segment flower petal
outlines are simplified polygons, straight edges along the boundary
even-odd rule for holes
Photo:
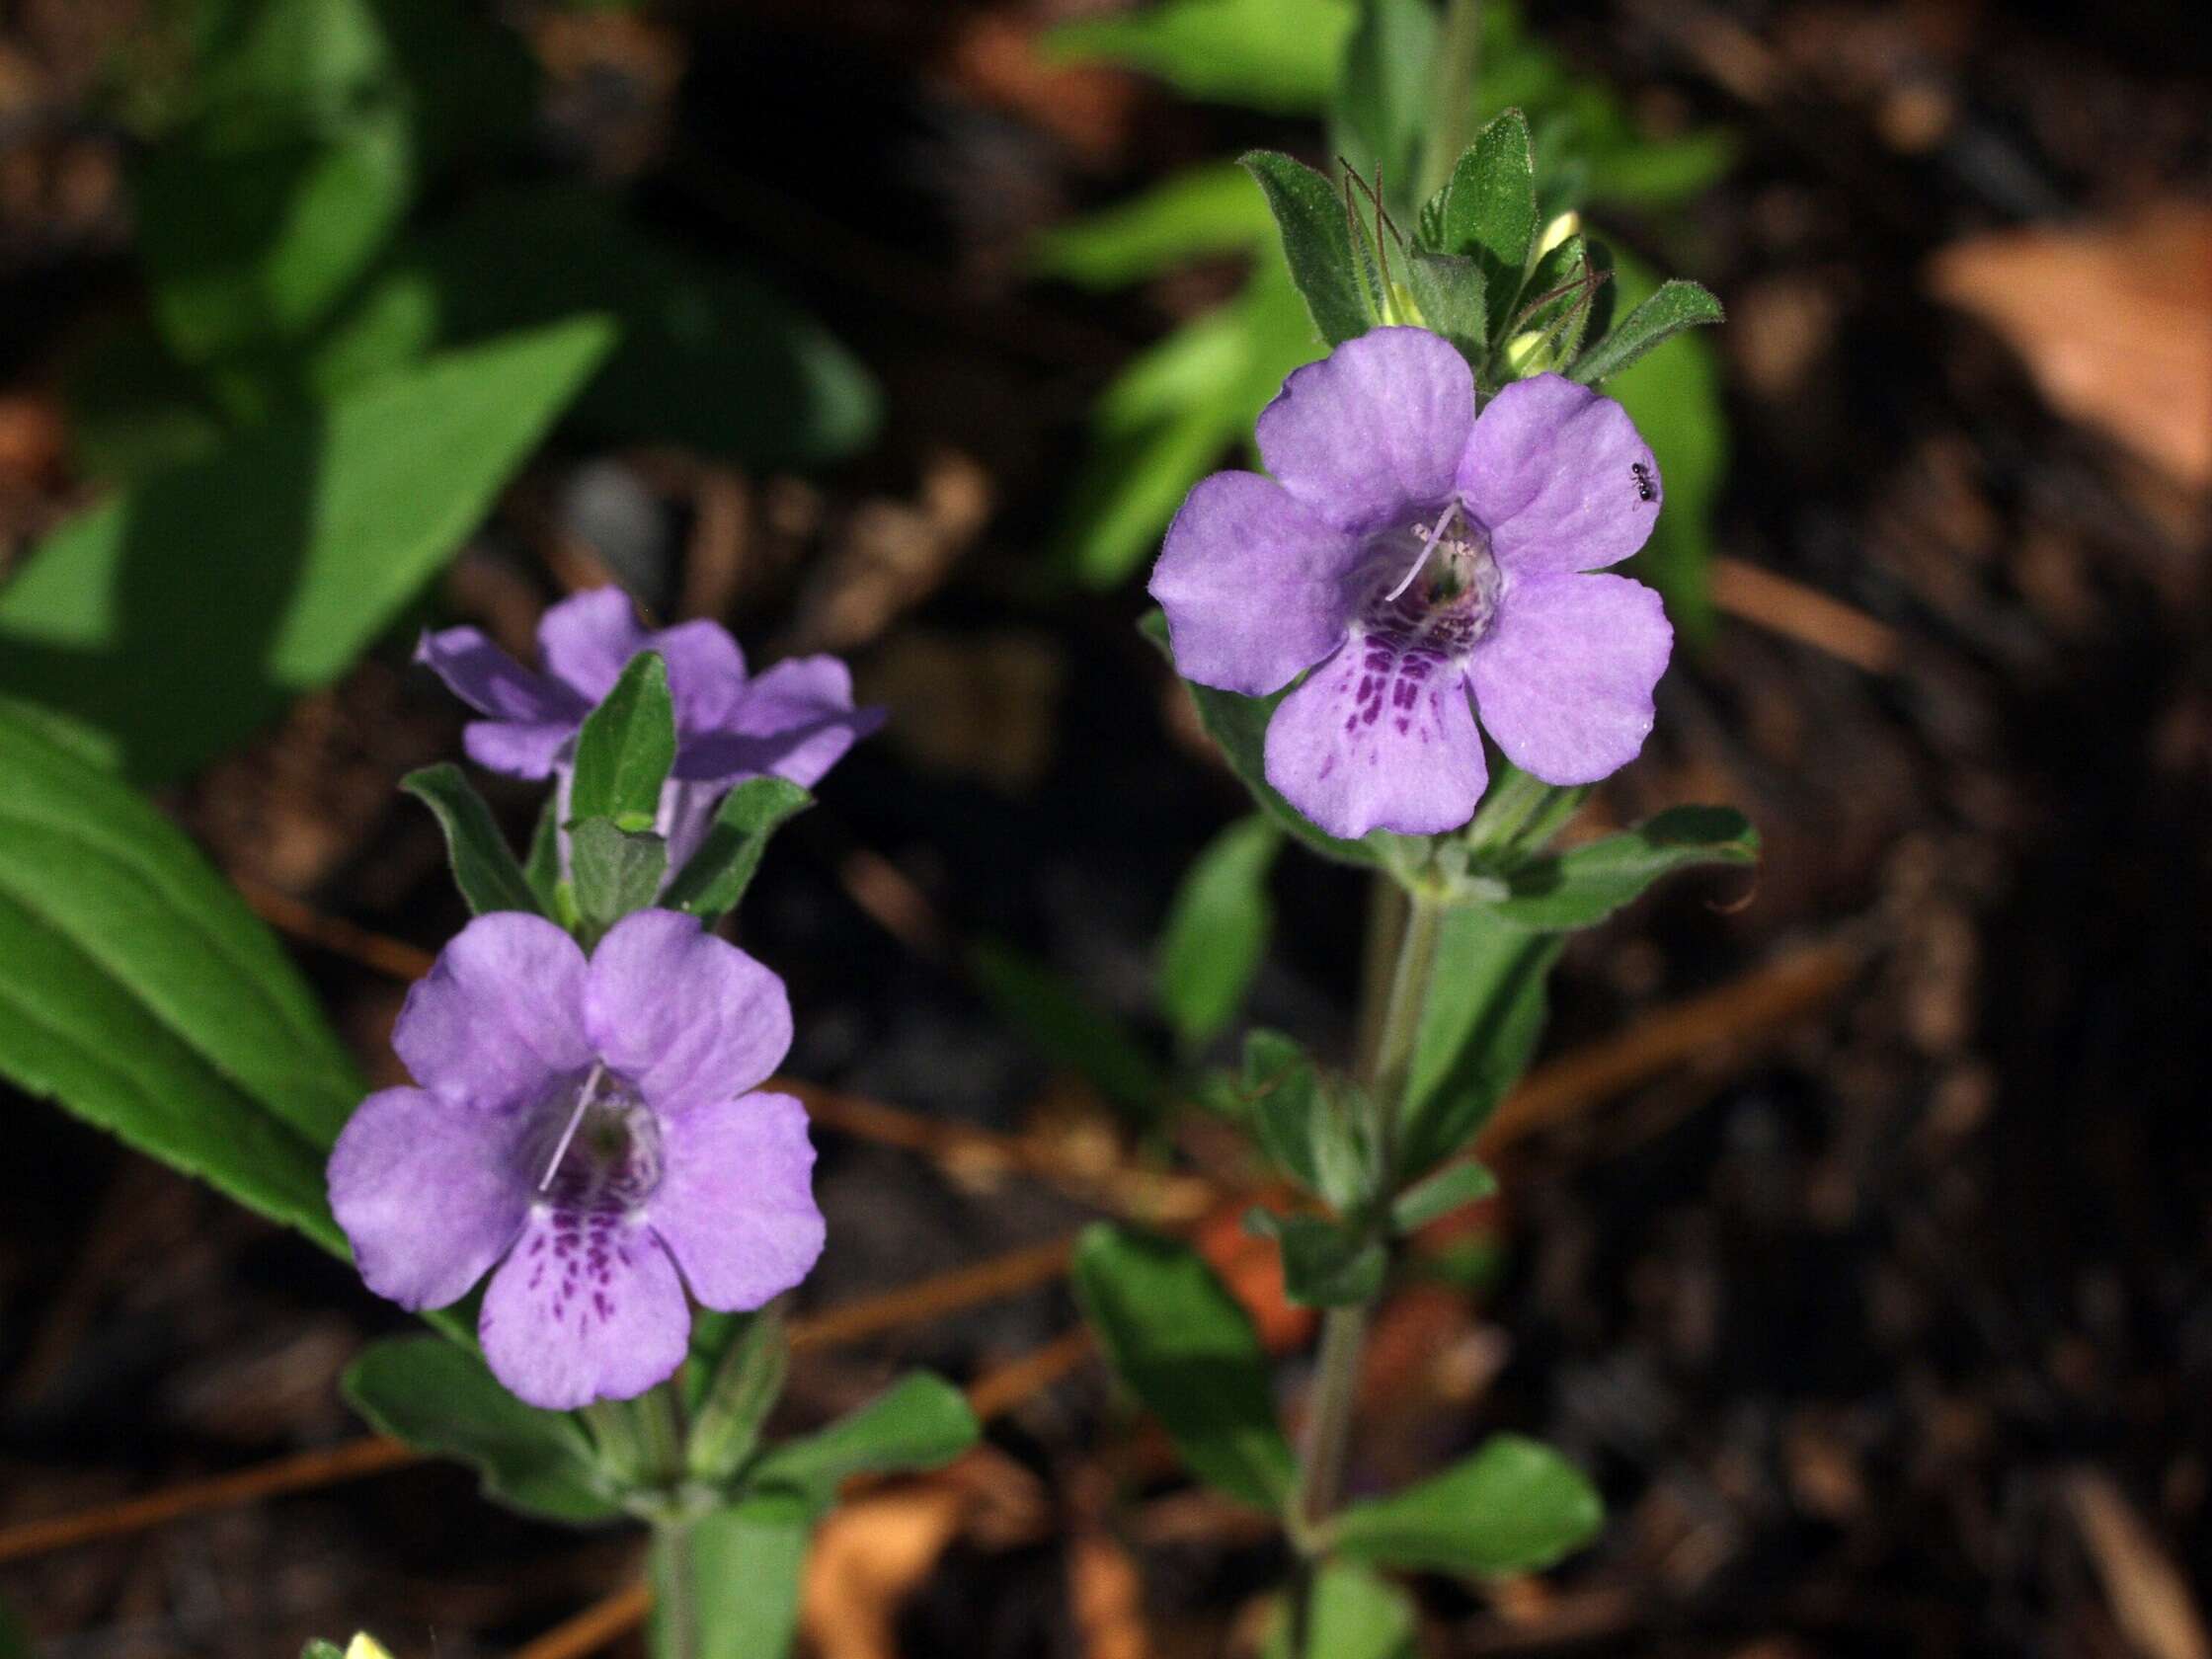
[[[834,656],[820,655],[781,662],[745,685],[717,730],[687,738],[674,769],[678,778],[697,781],[730,781],[770,773],[811,789],[855,743],[881,727],[884,717],[882,709],[854,709],[850,669]]]
[[[485,721],[470,723],[463,731],[463,748],[469,757],[488,770],[518,778],[538,780],[550,775],[559,763],[564,750],[579,730],[579,719],[560,722],[536,723]]]
[[[804,1279],[823,1250],[827,1227],[812,1193],[811,1174],[815,1160],[805,1110],[798,1100],[782,1094],[754,1093],[713,1103],[663,1122],[663,1175],[646,1208],[651,1221],[699,1302],[718,1310],[754,1309]]]
[[[1515,764],[1549,784],[1596,782],[1636,756],[1654,722],[1653,688],[1668,664],[1673,636],[1658,593],[1620,576],[1588,575],[1509,578],[1492,630],[1474,648],[1468,671],[1482,724]]]
[[[1276,710],[1265,735],[1264,765],[1266,779],[1304,815],[1330,834],[1351,838],[1381,828],[1403,833],[1438,832],[1456,828],[1469,820],[1486,784],[1486,764],[1459,664],[1449,659],[1402,648],[1383,631],[1355,638],[1287,696]]]
[[[373,1093],[357,1108],[335,1144],[327,1169],[332,1210],[351,1242],[357,1267],[370,1289],[410,1309],[440,1307],[459,1300],[505,1252],[521,1227],[531,1195],[518,1161],[523,1115],[478,1112],[419,1089],[401,1087]]]
[[[1476,421],[1459,471],[1459,489],[1490,533],[1492,551],[1502,569],[1532,573],[1575,573],[1611,566],[1636,552],[1647,539],[1660,508],[1660,479],[1652,452],[1620,403],[1554,373],[1509,384],[1493,398]]]
[[[782,981],[740,949],[703,931],[696,918],[667,910],[644,910],[624,917],[593,951],[584,995],[586,1023],[599,1058],[635,1084],[656,1112],[667,1118],[737,1096],[765,1080],[788,1050],[792,1035],[791,1012]]]
[[[587,1067],[593,1057],[585,1031],[585,955],[569,935],[546,918],[503,910],[474,919],[443,948],[431,972],[411,989],[395,1027],[393,1045],[418,1083],[458,1104],[492,1110],[536,1098],[555,1080]]]
[[[537,636],[545,671],[574,690],[588,706],[596,704],[613,685],[628,663],[647,643],[646,632],[637,620],[630,598],[619,587],[608,586],[579,593],[548,608],[539,621]]]
[[[658,652],[666,663],[677,729],[681,736],[709,732],[721,725],[746,689],[746,667],[742,650],[726,628],[711,620],[699,619],[647,634],[637,649]]]
[[[1443,503],[1452,494],[1475,414],[1472,372],[1452,344],[1426,330],[1387,326],[1342,344],[1326,358],[1294,371],[1257,421],[1256,436],[1266,467],[1292,495],[1334,524],[1372,532],[1395,525]]]
[[[1147,589],[1165,611],[1176,668],[1184,678],[1252,696],[1274,692],[1341,643],[1353,609],[1347,577],[1362,553],[1361,539],[1322,520],[1270,479],[1249,472],[1221,472],[1195,485],[1171,523]]]
[[[615,1210],[576,1211],[533,1205],[523,1234],[492,1280],[482,1306],[478,1332],[487,1363],[501,1382],[521,1400],[544,1409],[572,1409],[599,1399],[633,1398],[673,1373],[686,1355],[691,1315],[680,1281],[666,1251],[638,1218]]]
[[[583,707],[565,685],[524,669],[475,627],[458,627],[437,632],[426,632],[419,642],[415,660],[431,668],[453,693],[482,713],[504,722],[574,722],[582,716]]]

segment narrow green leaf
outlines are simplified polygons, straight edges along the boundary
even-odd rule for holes
[[[1581,354],[1570,371],[1570,377],[1584,384],[1595,384],[1625,367],[1673,335],[1691,327],[1723,322],[1725,315],[1717,299],[1696,282],[1670,278],[1606,336]]]
[[[813,1528],[811,1517],[786,1505],[752,1502],[717,1509],[679,1529],[656,1529],[650,1561],[650,1577],[655,1593],[649,1639],[654,1659],[780,1659],[789,1652],[796,1634],[802,1574]]]
[[[1590,259],[1589,243],[1580,235],[1572,235],[1540,257],[1528,279],[1520,312],[1511,319],[1503,344],[1509,377],[1547,371],[1572,360],[1590,320],[1601,284]]]
[[[1066,23],[1044,35],[1041,46],[1048,59],[1105,59],[1155,75],[1189,97],[1286,115],[1317,114],[1330,96],[1356,16],[1351,0],[1162,0],[1138,10]]]
[[[1338,1515],[1332,1538],[1341,1557],[1374,1565],[1476,1575],[1533,1571],[1547,1567],[1594,1537],[1603,1524],[1603,1502],[1585,1477],[1548,1448],[1518,1436],[1501,1435],[1490,1438],[1474,1455],[1438,1475],[1388,1496],[1349,1506]]]
[[[737,908],[757,871],[772,833],[815,802],[804,788],[779,777],[764,776],[741,782],[725,797],[699,849],[670,883],[661,901],[666,908],[683,910],[709,923]]]
[[[610,342],[604,324],[586,318],[438,358],[320,412],[297,414],[238,435],[217,454],[138,483],[43,540],[0,595],[0,688],[48,703],[105,733],[136,778],[176,777],[248,734],[299,691],[328,683],[344,672],[473,531],[498,490],[574,394]],[[223,672],[209,672],[210,642],[221,642]]]
[[[1415,250],[1406,261],[1407,286],[1427,328],[1449,339],[1470,361],[1480,358],[1488,340],[1487,289],[1479,263],[1471,256],[1447,255]]]
[[[543,914],[534,891],[484,801],[467,782],[459,767],[447,761],[414,771],[402,778],[400,788],[424,802],[435,816],[444,834],[455,882],[474,915],[509,909]]]
[[[317,1638],[305,1642],[299,1659],[345,1659],[344,1651],[331,1641]],[[10,1651],[4,1643],[0,1643],[0,1659],[9,1659]]]
[[[1337,1561],[1322,1566],[1317,1577],[1305,1654],[1295,1653],[1290,1608],[1279,1602],[1262,1650],[1263,1659],[1416,1659],[1417,1615],[1409,1593],[1355,1564]]]
[[[1533,159],[1527,119],[1519,110],[1508,110],[1489,123],[1456,165],[1446,191],[1441,252],[1474,257],[1485,280],[1493,340],[1513,313],[1537,237],[1538,217]]]
[[[1489,907],[1491,912],[1519,927],[1550,931],[1593,926],[1637,898],[1669,872],[1698,865],[1752,865],[1758,861],[1759,833],[1740,813],[1728,808],[1685,806],[1669,809],[1633,829],[1524,865],[1508,875],[1509,897]]]
[[[647,829],[656,821],[663,788],[675,756],[676,734],[666,665],[658,652],[644,652],[633,658],[599,705],[586,718],[577,741],[575,771],[568,807],[572,827],[593,818],[606,819],[627,830]]]
[[[980,988],[1007,1022],[1023,1033],[1050,1061],[1087,1079],[1105,1096],[1144,1122],[1157,1114],[1165,1092],[1165,1078],[1143,1045],[1116,1020],[1087,1001],[1054,970],[1003,941],[986,939],[972,947],[967,961]]]
[[[1413,1232],[1461,1208],[1497,1192],[1497,1180],[1489,1169],[1469,1159],[1446,1164],[1401,1193],[1391,1206],[1391,1226],[1399,1235]]]
[[[349,1058],[298,975],[263,925],[171,824],[122,783],[0,707],[0,1070],[29,1094],[43,1097],[343,1255],[345,1245],[328,1209],[322,1170],[329,1147],[363,1090]]]
[[[1185,681],[1206,731],[1218,743],[1230,768],[1268,815],[1308,848],[1338,862],[1371,867],[1379,861],[1376,849],[1382,830],[1358,842],[1331,836],[1310,823],[1265,780],[1264,769],[1264,736],[1269,719],[1289,688],[1263,698],[1249,698]],[[1173,656],[1165,615],[1154,609],[1144,618],[1140,628],[1172,664]]]
[[[1281,843],[1280,830],[1263,815],[1233,823],[1211,841],[1187,871],[1172,902],[1161,943],[1156,987],[1159,1003],[1186,1048],[1196,1048],[1220,1032],[1235,1014],[1264,956],[1274,917],[1265,885]]]
[[[465,1462],[479,1470],[486,1494],[518,1511],[574,1524],[606,1520],[622,1513],[595,1464],[591,1441],[573,1414],[538,1410],[516,1399],[495,1380],[480,1357],[462,1345],[435,1336],[387,1339],[370,1344],[347,1371],[342,1384],[349,1400],[373,1427],[422,1450]]]
[[[1242,1098],[1256,1138],[1277,1167],[1311,1192],[1319,1190],[1320,1182],[1313,1151],[1313,1122],[1326,1109],[1319,1073],[1304,1050],[1294,1040],[1272,1031],[1256,1030],[1247,1035],[1242,1060]]]
[[[1388,197],[1400,198],[1413,187],[1419,171],[1421,141],[1428,124],[1440,43],[1437,15],[1427,0],[1361,0],[1359,21],[1348,43],[1331,110],[1330,131],[1334,150],[1372,183],[1379,168]]]
[[[703,1314],[694,1320],[692,1346],[683,1373],[685,1407],[691,1426],[686,1445],[686,1466],[695,1476],[718,1484],[733,1474],[753,1453],[763,1424],[780,1396],[788,1368],[789,1340],[781,1315],[771,1307],[759,1311],[718,1315],[711,1322],[722,1327],[708,1336],[709,1317]]]
[[[1386,1249],[1364,1226],[1307,1216],[1279,1216],[1257,1208],[1244,1219],[1247,1230],[1276,1240],[1283,1262],[1286,1295],[1293,1304],[1312,1307],[1364,1304],[1381,1296],[1388,1263]]]
[[[558,897],[562,885],[560,842],[561,830],[558,791],[547,793],[534,828],[523,870],[539,910],[551,918],[560,915]]]
[[[761,1456],[744,1474],[747,1491],[794,1493],[818,1511],[832,1503],[839,1485],[854,1474],[936,1468],[975,1444],[981,1429],[962,1391],[931,1372],[908,1373],[883,1394],[814,1434],[780,1444]]]
[[[1029,266],[1034,273],[1099,290],[1121,287],[1200,258],[1263,247],[1276,225],[1263,195],[1253,192],[1249,176],[1233,162],[1224,161],[1189,169],[1145,192],[1092,214],[1056,225],[1041,234],[1031,248]]]
[[[1248,1315],[1201,1257],[1186,1246],[1100,1223],[1085,1230],[1075,1250],[1072,1283],[1095,1334],[1122,1382],[1158,1417],[1192,1470],[1211,1485],[1261,1508],[1276,1510],[1289,1495],[1295,1475],[1295,1459],[1274,1414],[1266,1360]]]
[[[1327,178],[1288,156],[1256,149],[1240,158],[1240,163],[1258,182],[1275,216],[1289,270],[1322,338],[1333,346],[1368,332],[1379,320],[1359,269],[1343,198]]]
[[[1546,981],[1563,943],[1563,935],[1529,932],[1499,920],[1483,907],[1454,908],[1444,916],[1429,999],[1424,1007],[1408,1088],[1408,1107],[1400,1127],[1400,1178],[1415,1178],[1461,1149],[1524,1073],[1540,1037],[1547,1009]]]
[[[571,834],[572,880],[578,913],[588,949],[625,915],[653,906],[667,872],[667,842],[652,831],[629,832],[616,828],[612,821],[595,817],[580,823]]]

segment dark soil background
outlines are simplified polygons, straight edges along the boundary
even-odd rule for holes
[[[1695,208],[1620,237],[1721,295],[1735,457],[1720,514],[1722,625],[1709,649],[1677,657],[1647,756],[1597,798],[1616,821],[1682,799],[1736,804],[1769,849],[1758,881],[1685,880],[1571,949],[1554,995],[1552,1110],[1505,1150],[1508,1200],[1383,1318],[1354,1483],[1381,1486],[1498,1427],[1550,1436],[1602,1481],[1614,1514],[1603,1541],[1540,1583],[1421,1586],[1432,1654],[2027,1655],[2203,1659],[2212,1554],[2212,1137],[2204,1134],[2212,668],[2204,496],[2212,449],[2162,376],[2212,333],[2212,239],[2143,232],[2212,188],[2212,42],[2198,7],[1776,3],[1537,5],[1535,26],[1652,120],[1730,123],[1742,164]],[[1104,302],[1022,278],[1025,239],[1057,218],[1255,139],[1314,152],[1313,131],[1192,105],[1119,73],[1052,70],[1029,43],[1064,5],[777,1],[635,15],[511,7],[551,70],[547,154],[627,190],[655,222],[705,253],[743,255],[821,314],[886,381],[892,409],[875,449],[828,477],[758,476],[679,453],[546,451],[445,581],[436,604],[523,646],[539,606],[611,572],[663,613],[722,615],[757,656],[837,649],[894,718],[780,841],[750,903],[745,942],[790,978],[801,1031],[789,1070],[835,1090],[1110,1162],[1127,1129],[993,1012],[963,969],[978,941],[1010,940],[1143,1022],[1152,941],[1180,867],[1242,804],[1133,626],[1141,595],[1072,596],[1039,580],[1093,397],[1121,360],[1224,286],[1207,272]],[[335,1381],[361,1338],[407,1325],[334,1263],[40,1103],[9,1095],[0,1181],[0,1527],[357,1437]],[[1012,1405],[959,1470],[874,1493],[835,1522],[809,1581],[809,1639],[823,1659],[1134,1659],[1245,1651],[1279,1557],[1243,1519],[1190,1492],[1088,1362]],[[404,1659],[510,1652],[628,1581],[637,1540],[577,1537],[508,1517],[452,1468],[417,1466],[0,1563],[0,1593],[50,1656],[277,1654],[366,1624]],[[400,640],[168,803],[276,921],[375,1077],[405,981],[349,931],[431,950],[461,921],[429,818],[392,791],[401,772],[455,752],[459,719]],[[55,378],[86,319],[135,303],[116,136],[71,112],[138,14],[129,0],[22,0],[0,18],[0,539],[17,548],[86,498],[67,467]],[[1043,1182],[825,1127],[820,1184],[832,1237],[802,1313],[1058,1236],[1098,1212]],[[800,1356],[788,1417],[819,1421],[911,1361],[969,1382],[1072,1328],[1066,1292],[1050,1286]],[[1288,860],[1254,1016],[1348,1046],[1365,897],[1347,873]],[[2024,326],[1931,272],[2005,231],[2027,237],[1978,290],[2029,295]],[[1300,1320],[1220,1244],[1280,1342],[1285,1411],[1303,1399]],[[1713,992],[1670,1060],[1604,1073],[1685,998]],[[2050,378],[2082,330],[2105,345],[2086,405]],[[1821,994],[1760,1003],[1761,976],[1824,963]],[[2094,282],[2050,269],[2067,237],[2104,251]],[[1176,1155],[1221,1167],[1202,1123]]]

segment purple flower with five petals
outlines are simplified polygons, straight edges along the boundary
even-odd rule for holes
[[[811,789],[858,739],[882,725],[881,710],[854,710],[850,672],[840,660],[827,655],[791,659],[750,678],[741,649],[725,628],[707,619],[651,632],[641,627],[623,591],[611,587],[581,593],[548,608],[537,627],[543,672],[527,671],[472,626],[425,634],[416,654],[460,697],[488,718],[467,725],[463,744],[469,756],[488,769],[522,778],[558,777],[565,796],[580,725],[639,653],[657,651],[666,662],[678,738],[677,757],[664,791],[657,829],[670,840],[670,869],[677,870],[702,838],[723,794],[744,779],[770,773]]]
[[[1505,386],[1478,414],[1470,369],[1448,341],[1418,328],[1376,329],[1294,373],[1257,422],[1257,444],[1271,474],[1218,472],[1194,487],[1170,527],[1148,588],[1164,609],[1179,672],[1195,682],[1257,697],[1311,672],[1273,711],[1263,750],[1267,781],[1325,831],[1350,838],[1380,828],[1410,834],[1449,830],[1468,821],[1487,783],[1486,761],[1469,695],[1492,739],[1516,766],[1553,785],[1595,782],[1635,757],[1654,721],[1652,691],[1669,659],[1673,635],[1656,592],[1622,577],[1591,574],[1640,549],[1660,509],[1660,478],[1652,453],[1620,404],[1551,373]]]
[[[774,973],[682,914],[646,909],[618,921],[589,958],[568,934],[539,916],[500,911],[471,921],[409,993],[393,1041],[417,1085],[370,1094],[341,1133],[328,1167],[332,1208],[370,1289],[412,1309],[455,1303],[497,1265],[480,1311],[480,1340],[491,1370],[519,1399],[547,1409],[635,1396],[673,1373],[688,1351],[689,1296],[714,1310],[753,1309],[806,1277],[825,1243],[825,1225],[810,1189],[814,1154],[800,1101],[757,1090],[788,1051],[792,1026],[786,991]]]

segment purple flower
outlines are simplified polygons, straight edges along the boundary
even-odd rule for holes
[[[1554,785],[1593,782],[1634,758],[1653,723],[1652,689],[1668,661],[1673,636],[1656,592],[1619,576],[1584,574],[1625,559],[1643,545],[1660,507],[1654,456],[1618,403],[1551,373],[1505,386],[1476,417],[1471,371],[1451,344],[1427,331],[1395,327],[1375,330],[1293,373],[1257,422],[1257,444],[1273,477],[1226,471],[1200,481],[1172,522],[1148,588],[1165,611],[1178,670],[1191,681],[1261,696],[1313,670],[1275,709],[1265,737],[1267,780],[1322,830],[1352,838],[1379,827],[1407,834],[1449,830],[1468,821],[1486,785],[1486,764],[1468,693],[1492,739],[1518,767]]]
[[[538,626],[542,672],[523,669],[476,628],[460,627],[424,635],[417,654],[460,697],[488,718],[467,725],[463,744],[470,757],[489,769],[521,778],[559,777],[566,790],[579,727],[639,652],[656,651],[666,660],[678,736],[678,752],[661,803],[659,830],[670,839],[670,868],[677,869],[702,837],[718,801],[739,780],[770,773],[811,789],[857,740],[881,726],[881,710],[854,710],[849,670],[833,656],[790,659],[750,679],[741,649],[721,625],[701,619],[654,632],[641,627],[623,591],[610,586],[576,595],[547,609]]]
[[[481,1307],[480,1340],[491,1370],[518,1398],[547,1409],[635,1396],[672,1373],[687,1353],[690,1296],[714,1310],[752,1309],[805,1278],[824,1246],[825,1224],[811,1194],[812,1150],[802,1104],[787,1095],[753,1092],[788,1051],[792,1023],[783,985],[768,969],[680,913],[647,909],[618,921],[588,960],[573,938],[544,918],[511,911],[480,916],[455,937],[408,995],[393,1044],[418,1084],[369,1095],[341,1134],[328,1166],[332,1208],[370,1289],[412,1309],[449,1305],[498,1264]]]

